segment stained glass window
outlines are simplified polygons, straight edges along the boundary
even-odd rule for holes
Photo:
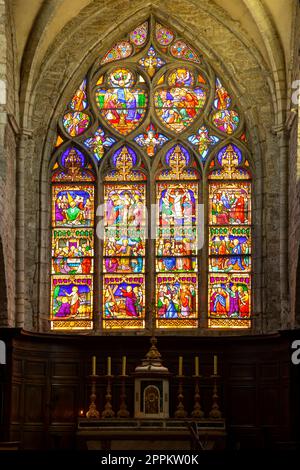
[[[191,157],[185,148],[179,144],[167,151],[165,158],[165,164],[170,168],[161,171],[157,178],[156,193],[157,206],[156,261],[156,325],[160,328],[184,328],[196,327],[198,315],[197,307],[198,295],[197,264],[197,214],[198,192],[197,170],[192,167]]]
[[[204,106],[206,101],[206,92],[202,84],[195,83],[196,78],[190,69],[182,67],[174,70],[169,73],[167,84],[163,84],[155,91],[154,98],[155,109],[159,119],[164,126],[174,132],[179,133],[188,127],[196,120]]]
[[[167,46],[172,43],[173,40],[175,36],[172,30],[168,28],[165,27],[159,23],[156,23],[156,27],[155,32],[157,42],[162,46]]]
[[[219,78],[216,78],[215,87],[215,94],[213,104],[213,108],[218,111],[212,113],[212,121],[215,127],[220,131],[229,135],[234,133],[238,127],[240,122],[240,118],[238,112],[234,109],[230,109],[232,106],[232,100],[230,95],[221,82]]]
[[[104,218],[104,254],[103,269],[104,273],[103,288],[103,325],[104,329],[127,328],[144,328],[145,316],[145,275],[146,214],[145,209],[146,197],[145,174],[133,168],[137,163],[137,154],[129,147],[123,146],[112,155],[111,159],[112,169],[108,171],[105,177],[104,196],[105,207]]]
[[[138,26],[130,32],[128,36],[122,40],[118,42],[110,49],[106,53],[101,60],[101,65],[127,58],[136,53],[147,42],[148,34],[148,20]]]
[[[199,55],[184,41],[180,40],[178,40],[171,46],[170,50],[171,54],[175,57],[179,59],[183,59],[194,62],[199,63],[200,61]]]
[[[149,19],[138,24],[106,49],[99,52],[98,58],[70,94],[58,122],[52,158],[51,253],[51,302],[50,323],[53,330],[91,330],[96,322],[98,330],[131,330],[147,328],[169,329],[200,328],[247,328],[251,327],[252,237],[250,136],[238,104],[225,77],[217,76],[202,52],[198,50],[178,32],[150,15]],[[103,234],[94,235],[96,206]],[[203,223],[199,203],[203,203],[207,215]]]
[[[73,137],[81,134],[86,130],[89,125],[90,121],[90,117],[86,114],[82,112],[72,112],[74,113],[69,112],[64,115],[63,120],[63,124],[66,131],[69,135]]]
[[[148,95],[145,87],[138,82],[138,77],[132,73],[129,69],[123,68],[117,68],[106,76],[106,86],[100,86],[96,91],[96,99],[103,121],[119,133],[123,135],[126,135],[133,131],[143,120],[146,110]]]
[[[205,162],[206,159],[208,155],[210,148],[215,145],[221,140],[218,136],[210,134],[208,128],[204,126],[203,126],[198,129],[197,133],[192,135],[188,137],[188,141],[192,144],[197,148],[203,162]]]
[[[209,246],[208,302],[209,326],[213,328],[241,328],[250,327],[251,323],[250,317],[251,311],[251,190],[250,173],[243,166],[243,156],[241,151],[236,145],[228,144],[219,151],[215,159],[217,168],[210,172],[208,214],[209,226],[208,230]]]
[[[129,57],[132,53],[133,52],[133,48],[129,41],[120,41],[111,49],[107,52],[101,61],[101,64],[104,64]]]
[[[148,75],[152,78],[158,69],[159,69],[166,63],[157,53],[153,46],[152,46],[147,50],[147,55],[139,60],[139,64],[147,71]]]
[[[53,330],[66,329],[91,329],[93,325],[93,283],[94,261],[94,183],[95,178],[92,166],[82,152],[74,147],[69,147],[62,153],[54,167],[52,178],[52,244],[51,317],[51,326]]]
[[[87,98],[86,87],[87,81],[85,78],[74,95],[70,103],[70,108],[75,111],[82,111],[87,108],[88,104]]]
[[[87,88],[87,81],[88,80],[84,79],[74,94],[72,98],[68,104],[64,114],[62,117],[62,129],[68,136],[73,137],[78,136],[82,134],[90,127],[91,123],[91,117],[88,111],[89,102],[88,104],[86,86]],[[61,136],[59,134],[57,142],[58,147],[62,142]]]
[[[147,21],[142,24],[136,27],[130,34],[130,40],[135,46],[140,47],[144,45],[147,39],[148,31],[148,23]]]
[[[151,122],[146,128],[146,132],[138,135],[134,138],[135,142],[141,147],[145,149],[149,157],[153,157],[158,149],[164,145],[164,144],[170,139],[163,134],[158,132],[155,127]]]
[[[116,141],[116,139],[112,137],[105,134],[104,130],[100,127],[99,127],[92,136],[87,139],[84,141],[84,145],[92,151],[97,161],[100,161],[103,156],[105,152],[105,150],[109,149]]]
[[[223,86],[219,78],[216,78],[216,81],[215,96],[213,104],[216,110],[217,109],[226,109],[230,107],[231,103],[231,98],[229,94],[225,88]]]

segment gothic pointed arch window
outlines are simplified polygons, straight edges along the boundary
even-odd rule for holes
[[[58,121],[58,133],[52,161],[52,244],[50,321],[52,330],[141,330],[154,327],[158,329],[247,328],[251,327],[251,255],[251,165],[244,120],[232,93],[201,54],[178,33],[151,16],[101,54],[79,84]]]

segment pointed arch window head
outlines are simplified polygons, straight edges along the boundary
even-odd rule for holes
[[[217,162],[218,168],[211,171],[209,175],[209,179],[250,179],[250,174],[248,169],[246,169],[249,165],[248,161],[243,159],[242,152],[235,144],[230,144],[220,150],[217,155]]]
[[[137,164],[137,155],[131,148],[127,146],[123,146],[116,151],[112,156],[111,161],[113,169],[106,174],[104,180],[107,181],[120,181],[118,182],[127,181],[133,181],[146,180],[146,176],[142,171],[134,169]]]
[[[92,166],[82,152],[77,149],[72,147],[66,149],[60,157],[58,163],[57,161],[53,168],[52,182],[74,182],[95,181],[95,175],[93,171]]]
[[[212,328],[249,328],[251,324],[252,216],[251,211],[252,171],[250,171],[248,141],[243,117],[226,77],[217,76],[205,57],[180,34],[151,16],[126,34],[101,54],[73,91],[58,122],[58,132],[52,161],[51,254],[51,287],[50,322],[52,330],[81,330],[94,328],[95,321],[100,330],[136,330],[154,326],[159,329]],[[103,233],[99,239],[94,233],[95,209],[103,207],[101,224]],[[201,203],[207,215],[207,225],[203,223],[200,209]],[[94,291],[94,285],[101,286],[100,291]]]
[[[164,160],[169,169],[161,170],[158,179],[165,180],[177,180],[198,179],[198,173],[196,169],[191,165],[191,157],[188,151],[181,145],[176,145],[169,150],[166,154]]]

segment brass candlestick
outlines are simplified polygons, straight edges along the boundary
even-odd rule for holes
[[[191,415],[194,418],[202,419],[204,417],[204,413],[202,409],[201,410],[200,392],[199,381],[201,377],[200,375],[194,375],[195,383],[194,402],[194,407],[192,412]]]
[[[112,418],[116,415],[115,414],[112,408],[111,402],[112,398],[111,389],[111,381],[113,377],[112,375],[108,375],[106,376],[107,382],[106,394],[105,397],[106,401],[103,412],[102,413],[102,418]]]
[[[89,377],[91,381],[91,388],[90,403],[89,408],[86,414],[86,417],[90,419],[91,418],[97,419],[101,416],[96,406],[96,380],[97,380],[99,376],[94,374],[95,375],[90,375]]]
[[[213,379],[213,385],[212,402],[212,406],[211,410],[209,414],[209,417],[213,419],[220,419],[223,417],[219,408],[218,402],[219,396],[218,398],[217,380],[220,376],[215,374],[210,377]]]
[[[117,417],[120,418],[129,418],[130,414],[128,410],[127,411],[126,398],[126,384],[125,382],[128,377],[127,375],[121,375],[120,377],[121,381],[121,385],[120,404],[120,408],[117,413]]]
[[[178,403],[177,408],[175,412],[175,418],[185,418],[187,417],[187,413],[184,407],[184,403],[183,402],[184,398],[183,391],[183,380],[184,376],[182,375],[178,376],[177,377],[179,381],[178,386],[178,395],[177,393]]]

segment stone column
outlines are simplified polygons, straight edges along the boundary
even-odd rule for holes
[[[18,142],[16,168],[16,327],[23,327],[24,323],[25,301],[25,270],[24,255],[25,245],[24,241],[25,225],[25,212],[24,201],[25,197],[24,186],[24,168],[26,143],[29,136],[31,136],[31,132],[23,128],[20,132]]]
[[[281,328],[285,328],[289,326],[290,321],[289,308],[289,282],[288,259],[288,131],[285,125],[272,128],[276,134],[278,139],[279,161],[280,194],[279,196],[280,206],[279,210],[280,218],[280,229],[279,233],[280,249],[279,257],[280,271],[280,293],[281,315],[280,321],[281,325]]]

